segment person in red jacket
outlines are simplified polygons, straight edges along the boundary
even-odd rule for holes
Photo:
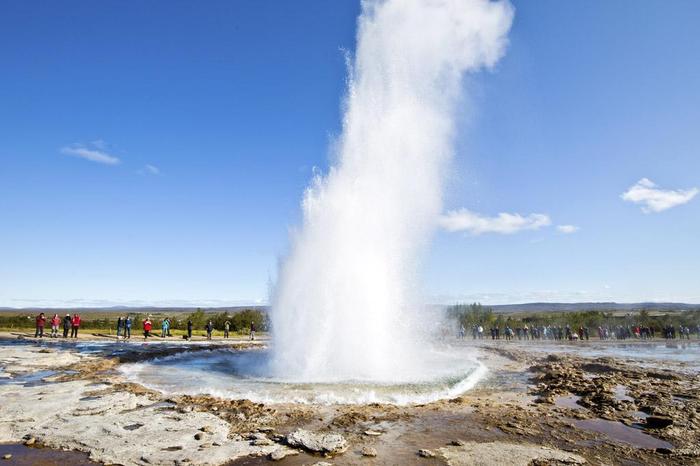
[[[78,314],[74,314],[74,315],[71,322],[71,338],[77,338],[78,336],[78,331],[80,326],[81,320],[80,316]]]
[[[44,313],[40,313],[36,318],[36,326],[35,337],[43,338],[44,326],[45,326],[46,318]]]
[[[57,338],[58,336],[58,331],[60,324],[60,319],[58,315],[59,314],[55,314],[51,320],[50,322],[51,324],[51,337],[53,338]]]
[[[152,322],[148,318],[143,322],[144,338],[147,339],[150,335],[150,334],[152,327]]]

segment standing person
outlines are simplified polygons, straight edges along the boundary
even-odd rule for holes
[[[71,323],[71,338],[78,338],[78,333],[81,321],[80,315],[76,313],[73,317]]]
[[[211,340],[212,339],[213,325],[212,321],[211,320],[206,324],[207,340]]]
[[[117,339],[119,339],[121,337],[123,325],[123,320],[121,316],[119,316],[117,322]]]
[[[43,338],[44,328],[46,322],[46,318],[44,313],[40,313],[36,318],[36,324],[35,337]]]
[[[192,335],[193,324],[190,318],[187,323],[187,339],[191,341]]]
[[[161,338],[165,338],[167,336],[168,330],[168,321],[166,317],[165,319],[163,319],[161,326]]]
[[[166,318],[167,322],[167,329],[166,335],[167,337],[171,337],[172,336],[170,330],[172,325],[171,324],[171,320],[170,318]]]
[[[131,333],[132,321],[130,315],[127,315],[124,321],[124,337],[128,339],[130,339]]]
[[[152,329],[152,323],[149,318],[146,318],[143,323],[144,338],[147,339],[150,335],[150,333]]]
[[[227,320],[224,325],[224,338],[229,338],[230,324],[231,323]]]
[[[251,322],[250,329],[250,340],[255,340],[255,335],[256,327],[254,323],[255,322]]]
[[[54,314],[53,318],[51,320],[51,338],[57,338],[58,336],[58,331],[60,324],[60,318],[58,314]]]
[[[63,319],[63,338],[68,338],[69,330],[71,329],[72,321],[70,314],[67,313],[65,317]]]

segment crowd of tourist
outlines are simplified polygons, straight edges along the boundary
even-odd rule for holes
[[[63,338],[72,338],[78,338],[78,333],[82,319],[78,313],[72,316],[68,313],[62,320],[58,314],[54,314],[49,323],[51,327],[51,331],[50,338],[59,338],[59,329],[62,323],[63,329]],[[116,335],[117,339],[131,339],[131,333],[133,320],[130,315],[118,317],[116,324]],[[47,320],[45,313],[42,312],[36,317],[35,338],[43,338]],[[142,321],[143,332],[144,340],[153,337],[153,323],[150,316]],[[161,327],[160,338],[172,337],[171,331],[172,321],[168,318],[164,318],[161,322]],[[214,323],[210,320],[204,326],[207,340],[211,340],[215,329]],[[186,330],[186,334],[182,337],[191,340],[194,326],[192,320],[188,320]],[[231,321],[226,321],[223,326],[223,338],[226,339],[230,338]],[[249,334],[250,340],[255,340],[256,334],[256,327],[254,322],[250,322]]]
[[[475,324],[471,326],[471,339],[514,340],[589,340],[593,335],[589,328],[584,326],[573,328],[569,325],[562,325],[530,326],[526,325],[514,327],[507,325],[501,327],[493,326],[486,330],[482,324]],[[598,326],[595,335],[601,340],[653,339],[657,333],[653,326],[625,326],[621,325],[613,326]],[[694,330],[689,327],[681,325],[677,328],[671,324],[661,328],[661,335],[666,339],[690,339],[691,332],[695,334],[700,339],[700,324]],[[458,337],[464,339],[467,332],[463,324],[459,331]]]
[[[51,327],[51,331],[50,338],[59,338],[59,330],[62,323],[63,331],[63,338],[68,338],[70,331],[70,338],[77,338],[81,322],[80,314],[75,314],[72,316],[68,313],[62,320],[58,314],[54,314],[49,323]],[[40,313],[36,318],[35,337],[43,338],[44,334],[44,329],[46,325],[47,321],[46,317],[44,313]]]

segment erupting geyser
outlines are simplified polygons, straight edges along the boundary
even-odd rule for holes
[[[484,0],[365,0],[359,17],[356,53],[349,67],[349,81],[343,127],[333,165],[326,176],[318,176],[307,190],[303,202],[304,223],[292,239],[292,252],[281,267],[273,304],[272,320],[274,339],[272,366],[274,376],[308,382],[359,381],[413,381],[425,374],[430,358],[425,357],[425,348],[417,348],[419,326],[414,325],[419,296],[415,296],[417,264],[441,212],[444,171],[453,151],[455,108],[460,99],[464,73],[493,65],[503,54],[513,13],[509,3]]]

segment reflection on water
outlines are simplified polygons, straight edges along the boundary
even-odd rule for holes
[[[471,353],[431,352],[433,365],[423,373],[392,383],[349,380],[339,379],[326,382],[307,383],[297,380],[271,377],[267,366],[268,354],[263,350],[235,351],[221,349],[204,352],[187,352],[143,362],[122,365],[121,370],[129,379],[162,392],[176,394],[208,394],[220,397],[238,399],[243,398],[258,402],[273,403],[285,402],[330,404],[343,403],[387,403],[398,404],[421,403],[457,396],[472,388],[486,373],[485,367],[471,358]]]
[[[533,351],[551,353],[572,353],[584,357],[611,357],[635,360],[646,366],[657,367],[666,367],[664,363],[672,362],[694,372],[700,372],[700,341],[670,342],[661,341],[620,343],[614,342],[591,342],[573,342],[569,343],[551,342],[514,342],[514,345],[523,346]],[[502,345],[507,348],[510,344]]]
[[[620,422],[600,419],[587,419],[583,420],[574,421],[574,425],[578,428],[603,434],[614,440],[632,445],[637,447],[654,449],[657,448],[665,448],[670,449],[674,447],[671,444],[665,441],[656,438],[641,431],[640,429],[628,426]]]

